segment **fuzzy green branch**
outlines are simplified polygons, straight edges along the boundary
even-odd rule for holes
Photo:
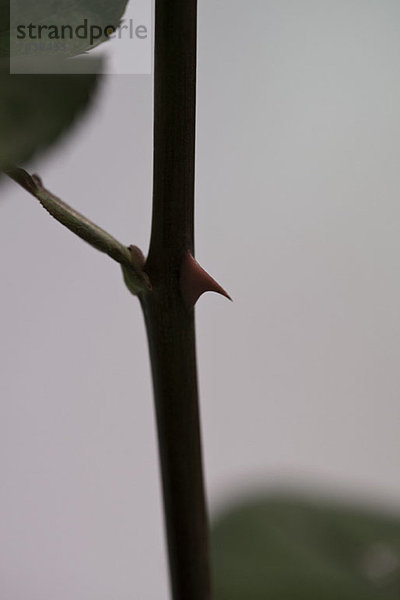
[[[151,291],[151,285],[148,277],[143,270],[144,258],[139,248],[132,246],[125,246],[108,233],[67,204],[44,187],[40,178],[36,175],[31,175],[19,167],[12,167],[5,171],[7,175],[35,197],[50,215],[76,235],[101,252],[106,254],[121,265],[125,282],[130,291],[134,294],[138,294]]]

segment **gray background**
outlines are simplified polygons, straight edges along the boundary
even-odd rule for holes
[[[233,305],[216,296],[203,297],[197,309],[201,402],[208,490],[213,511],[250,489],[279,485],[318,489],[342,497],[353,496],[395,507],[400,497],[399,459],[400,231],[400,3],[394,0],[250,0],[201,0],[199,10],[199,57],[197,191],[197,258],[233,294]],[[0,596],[6,600],[166,600],[168,593],[149,366],[143,324],[137,301],[125,290],[117,267],[53,222],[26,193],[10,183],[2,186],[0,278],[2,283],[0,413]],[[30,166],[41,173],[47,186],[123,240],[147,248],[151,214],[152,78],[119,76],[106,79],[92,113],[54,152]]]

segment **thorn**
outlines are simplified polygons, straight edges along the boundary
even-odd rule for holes
[[[43,182],[40,176],[36,174],[33,174],[31,177],[33,182],[37,185],[38,188],[43,188]]]
[[[199,264],[193,257],[189,250],[187,252],[182,262],[181,271],[181,276],[180,280],[181,286],[181,290],[185,303],[188,308],[192,308],[202,294],[208,291],[219,293],[228,299],[232,301],[231,297],[227,293]]]

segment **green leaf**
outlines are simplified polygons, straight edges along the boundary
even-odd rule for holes
[[[10,2],[13,0],[0,0],[0,58],[5,57],[9,55],[10,27]]]
[[[397,600],[400,596],[400,520],[386,514],[364,509],[287,497],[269,496],[244,503],[228,511],[217,519],[212,529],[212,546],[216,600],[374,600]]]
[[[94,74],[86,75],[10,75],[4,68],[0,73],[0,171],[11,164],[19,164],[29,159],[40,150],[45,149],[53,143],[65,132],[88,105],[98,84],[98,76]]]
[[[91,73],[87,75],[64,75],[71,65],[78,69],[88,59],[79,58],[79,62],[71,58],[88,51],[107,39],[105,32],[107,26],[118,27],[126,8],[127,0],[36,0],[12,0],[10,21],[10,0],[0,0],[0,56],[1,60],[0,77],[0,171],[10,164],[23,162],[31,158],[36,152],[49,146],[64,132],[69,128],[76,118],[87,106],[97,85],[98,77],[92,73],[100,73],[100,61],[96,62],[97,67],[81,68],[81,72]],[[60,75],[9,75],[10,35],[13,59],[17,56],[29,66],[28,72],[55,73]],[[30,39],[18,40],[16,36],[18,26],[26,28],[31,24],[35,26],[36,40]],[[50,44],[47,35],[50,27],[60,30],[63,25],[68,29],[61,39],[52,39]],[[87,23],[87,36],[70,38],[68,32]],[[46,26],[44,39],[38,39],[38,26]],[[97,27],[95,40],[90,34],[91,27]],[[103,33],[98,35],[99,28]]]

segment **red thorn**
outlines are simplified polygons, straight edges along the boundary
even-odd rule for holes
[[[202,294],[208,291],[219,293],[228,299],[232,300],[225,290],[205,271],[193,257],[189,250],[183,260],[181,268],[181,290],[184,301],[188,308],[192,308]]]
[[[35,174],[33,174],[31,178],[32,180],[38,188],[43,188],[43,184],[42,180],[39,175]]]

